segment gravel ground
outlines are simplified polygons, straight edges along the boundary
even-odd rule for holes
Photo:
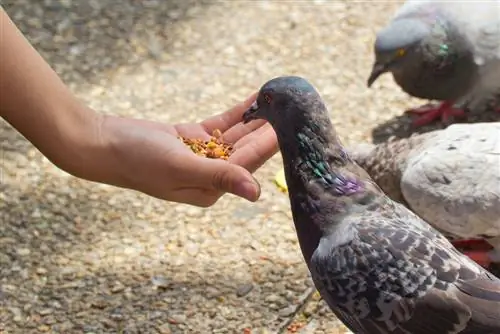
[[[134,192],[78,180],[57,169],[30,144],[5,123],[0,121],[1,156],[0,211],[0,332],[13,333],[233,333],[344,333],[345,329],[313,292],[312,285],[301,256],[291,218],[288,200],[273,186],[272,177],[281,165],[279,154],[255,174],[262,184],[262,199],[255,204],[227,195],[211,209],[203,209],[166,203]],[[101,112],[172,122],[198,120],[222,111],[244,98],[270,78],[285,74],[297,74],[308,78],[318,87],[330,108],[333,120],[346,145],[357,141],[382,141],[392,135],[409,136],[409,118],[399,117],[404,109],[424,102],[409,98],[386,76],[370,91],[365,84],[372,62],[371,46],[376,28],[382,26],[400,2],[357,3],[345,1],[240,1],[149,0],[97,1],[46,0],[42,1],[11,0],[1,2],[11,17],[78,96]]]

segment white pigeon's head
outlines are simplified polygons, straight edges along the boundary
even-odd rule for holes
[[[418,47],[422,42],[431,32],[431,27],[424,21],[412,18],[403,18],[391,22],[387,27],[378,32],[374,46],[375,60],[367,83],[369,88],[376,80],[379,76],[386,72],[392,72],[403,66],[413,53],[419,51]]]

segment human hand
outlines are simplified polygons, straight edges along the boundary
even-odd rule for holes
[[[137,190],[161,199],[204,207],[212,206],[224,193],[228,192],[255,202],[260,197],[260,186],[251,174],[278,151],[276,135],[270,125],[261,120],[244,125],[241,121],[243,113],[255,99],[255,92],[246,101],[235,106],[226,112],[207,119],[199,123],[191,123],[171,125],[148,121],[110,116],[104,116],[101,133],[103,140],[111,150],[113,156],[116,160],[121,176],[120,186]],[[180,136],[208,140],[216,128],[222,132],[222,141],[234,144],[234,151],[228,160],[213,159],[197,156],[183,143],[176,137]]]
[[[213,117],[199,124],[180,124],[174,126],[142,120],[100,115],[74,96],[58,76],[27,41],[2,8],[0,8],[0,20],[2,60],[0,68],[0,86],[0,115],[32,143],[51,161],[61,169],[79,178],[134,189],[167,200],[205,206],[213,205],[225,191],[255,201],[259,196],[259,186],[250,174],[277,151],[277,140],[271,127],[256,122],[246,125],[240,123],[244,110],[253,100],[255,95],[243,104],[236,106],[226,113]],[[236,151],[228,161],[209,159],[197,156],[176,137],[180,136],[207,139],[217,127],[223,132],[223,140],[234,144]]]

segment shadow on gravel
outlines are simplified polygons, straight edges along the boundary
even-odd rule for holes
[[[418,128],[414,128],[411,123],[413,117],[402,112],[402,114],[393,118],[386,122],[375,127],[372,131],[372,142],[375,144],[381,143],[387,141],[390,137],[394,136],[397,138],[407,138],[416,133],[424,133],[445,128],[446,127],[439,119],[431,124]],[[461,123],[496,122],[500,121],[500,113],[489,110],[483,113],[475,115],[471,115],[467,120],[457,119],[452,123]]]
[[[134,67],[138,65],[146,58],[157,58],[168,52],[176,37],[175,25],[180,22],[191,19],[203,14],[203,9],[215,2],[206,0],[149,0],[97,1],[55,0],[49,1],[5,0],[1,4],[11,18],[34,46],[62,77],[68,83],[94,82],[111,70],[125,66]]]
[[[302,294],[296,290],[308,287],[306,281],[298,281],[290,265],[257,258],[258,251],[253,252],[253,264],[242,262],[238,267],[223,270],[218,258],[186,255],[186,247],[181,236],[186,233],[182,220],[166,204],[141,195],[127,194],[97,185],[93,186],[76,178],[47,176],[52,182],[43,181],[44,175],[40,172],[40,180],[30,184],[0,183],[0,193],[5,195],[0,202],[0,307],[0,329],[10,333],[37,333],[48,331],[55,333],[189,333],[188,324],[206,324],[207,334],[226,327],[229,312],[233,322],[279,328],[291,313],[282,314],[278,311],[293,304]],[[271,295],[289,296],[281,307],[283,297],[272,301],[266,299]],[[156,218],[140,217],[154,210]]]

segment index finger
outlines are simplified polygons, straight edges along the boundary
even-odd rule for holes
[[[227,111],[223,113],[213,116],[201,122],[200,124],[205,131],[210,134],[216,129],[220,130],[222,133],[226,131],[242,120],[243,113],[245,112],[256,99],[257,92],[253,92],[244,102],[242,102],[236,105]]]

